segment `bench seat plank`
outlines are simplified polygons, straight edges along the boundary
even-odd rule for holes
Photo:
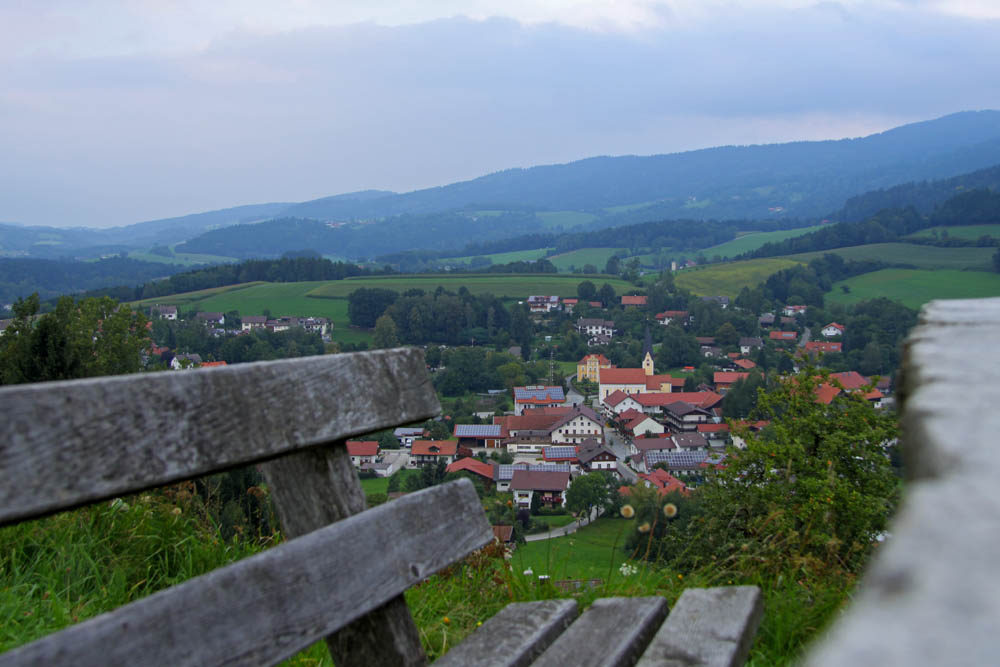
[[[755,586],[733,586],[702,589],[688,589],[684,591],[667,619],[638,663],[639,667],[734,667],[745,664],[752,643],[763,614],[763,603],[760,589]]]
[[[24,385],[0,388],[0,422],[6,426],[0,447],[0,526],[5,524],[258,461],[381,428],[427,418],[441,411],[420,349],[410,348],[243,364],[202,370],[151,373]]]
[[[643,652],[668,614],[668,606],[665,599],[660,597],[642,597],[638,598],[605,598],[596,600],[539,658],[533,665],[545,667],[559,667],[567,665],[578,667],[631,667]]]
[[[561,599],[509,604],[458,645],[434,663],[435,667],[524,667],[531,664],[576,618],[579,612],[577,601],[570,599]]]
[[[494,537],[473,486],[467,479],[418,492],[346,519],[252,557],[207,574],[1,655],[0,667],[66,664],[89,666],[150,664],[170,666],[193,665],[257,665],[277,663],[397,596],[407,588],[489,542]]]

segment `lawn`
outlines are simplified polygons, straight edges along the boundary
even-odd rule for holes
[[[607,580],[609,567],[617,573],[617,569],[624,560],[626,555],[622,547],[630,524],[624,519],[601,518],[569,536],[526,543],[517,548],[512,561],[515,572],[522,572],[530,568],[535,576],[548,573],[553,580],[598,578]],[[542,517],[549,520],[556,517]]]
[[[389,477],[378,477],[367,479],[361,479],[360,482],[363,489],[366,494],[383,493],[387,493],[387,489],[389,481]],[[419,470],[408,469],[404,469],[394,474],[400,475],[400,485],[409,475],[417,475],[421,474]]]
[[[600,271],[604,268],[609,258],[616,253],[621,252],[623,248],[582,248],[565,253],[553,256],[548,258],[560,271],[569,271],[571,266],[581,269],[585,264],[592,264]]]
[[[713,264],[691,269],[685,269],[674,274],[676,285],[690,291],[696,295],[707,296],[728,296],[734,299],[744,286],[751,288],[764,281],[773,274],[781,270],[792,267],[802,262],[789,258],[765,258],[718,264]]]
[[[904,264],[923,269],[960,269],[989,270],[991,266],[991,258],[996,249],[987,247],[942,247],[902,243],[883,243],[839,248],[830,250],[789,255],[786,259],[797,259],[807,262],[826,253],[838,254],[848,260],[878,260],[893,264]]]
[[[432,292],[439,286],[456,293],[463,285],[473,294],[491,293],[496,296],[523,299],[530,295],[555,295],[575,298],[577,285],[585,278],[578,276],[562,276],[550,274],[478,274],[436,275],[418,274],[405,276],[379,276],[348,279],[324,283],[309,292],[309,297],[326,298],[344,298],[357,289],[363,287],[374,287],[399,291],[417,288]],[[617,292],[622,293],[634,287],[630,283],[609,276],[605,278],[589,277],[596,283],[608,282]]]
[[[1000,224],[985,225],[945,226],[927,228],[911,234],[907,238],[913,237],[920,238],[931,238],[935,236],[935,231],[940,238],[946,233],[947,237],[969,240],[976,240],[983,236],[988,236],[994,238],[1000,238]]]
[[[796,229],[767,232],[752,232],[741,235],[737,238],[722,244],[707,248],[701,251],[706,257],[713,257],[717,255],[723,257],[735,257],[741,254],[755,250],[770,242],[775,242],[804,235],[813,231],[820,229],[823,225],[816,225]]]
[[[148,307],[156,304],[169,305],[176,305],[182,309],[189,308],[208,298],[228,292],[244,290],[257,286],[270,284],[259,281],[218,287],[151,298],[131,303],[130,305]]]
[[[826,295],[827,303],[851,304],[878,297],[885,297],[898,301],[915,310],[932,299],[1000,297],[1000,274],[980,271],[888,269],[878,271],[860,275],[834,284],[831,292]],[[850,289],[850,293],[843,293],[842,284]]]

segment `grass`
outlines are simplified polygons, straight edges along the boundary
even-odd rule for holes
[[[826,295],[826,302],[847,305],[874,298],[883,297],[898,301],[911,308],[917,309],[925,303],[934,299],[975,298],[1000,296],[1000,274],[978,271],[888,269],[860,275],[834,284],[831,292]],[[841,285],[846,285],[850,290],[849,294],[842,292]]]
[[[984,225],[944,226],[927,228],[911,234],[906,238],[932,238],[936,231],[939,237],[946,232],[948,237],[969,240],[976,240],[985,235],[994,238],[1000,238],[1000,224]]]
[[[600,518],[590,525],[585,525],[576,532],[568,536],[526,543],[515,551],[512,561],[515,573],[531,569],[536,576],[546,574],[554,580],[573,579],[608,579],[609,569],[615,570],[625,561],[626,555],[620,545],[624,542],[629,522],[624,519]],[[541,517],[545,520],[557,517]],[[616,542],[619,547],[613,551]]]
[[[958,269],[989,270],[991,266],[991,258],[996,249],[987,247],[942,247],[903,243],[884,243],[859,246],[853,246],[829,250],[789,255],[785,259],[796,259],[807,262],[826,253],[838,254],[848,260],[876,260],[894,264],[904,264],[923,269]]]
[[[770,232],[751,232],[743,234],[732,240],[722,244],[706,248],[701,251],[706,257],[713,257],[717,255],[724,257],[734,257],[744,253],[756,250],[769,242],[776,242],[800,236],[822,228],[822,224],[808,227]]]
[[[541,222],[544,229],[560,226],[567,230],[573,227],[585,224],[595,220],[599,217],[591,213],[587,213],[578,211],[552,211],[550,212],[540,212],[536,213],[536,217]]]
[[[438,275],[416,274],[405,276],[377,276],[326,282],[309,292],[309,297],[328,298],[345,298],[356,289],[363,287],[374,287],[399,291],[416,288],[432,292],[439,286],[451,291],[458,291],[463,285],[473,294],[491,293],[495,296],[522,299],[534,294],[545,295],[576,296],[576,287],[584,278],[580,276],[562,276],[550,274],[466,274]],[[589,278],[594,281],[607,282],[619,293],[627,291],[632,285],[620,279],[609,276],[605,278]]]
[[[616,253],[621,252],[623,248],[583,248],[552,256],[548,258],[560,271],[569,271],[571,266],[580,269],[587,264],[591,264],[598,268],[598,270],[603,270],[609,258]]]
[[[187,266],[203,264],[212,264],[229,263],[238,261],[236,258],[216,255],[189,253],[176,253],[171,257],[167,257],[146,252],[132,251],[128,255],[129,258],[142,261]]]
[[[493,264],[504,264],[519,261],[533,261],[544,257],[548,249],[546,248],[525,250],[497,253],[482,256],[491,260]],[[461,257],[449,258],[448,262],[468,264],[471,259],[476,256],[465,256]]]
[[[366,494],[381,493],[387,493],[388,489],[389,477],[377,477],[368,479],[361,479],[360,482],[363,489]],[[421,474],[420,470],[408,469],[403,469],[394,474],[400,475],[400,485],[408,476]]]
[[[744,286],[751,288],[764,281],[771,275],[781,270],[792,267],[802,262],[791,258],[765,258],[718,264],[713,264],[693,269],[685,269],[674,274],[676,286],[692,291],[695,295],[708,296],[728,296],[734,299]]]

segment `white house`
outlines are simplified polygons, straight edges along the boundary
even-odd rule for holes
[[[828,338],[831,337],[842,336],[845,330],[844,326],[835,322],[833,322],[821,328],[821,335]]]

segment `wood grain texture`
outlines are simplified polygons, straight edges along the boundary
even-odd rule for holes
[[[550,646],[553,642],[576,618],[579,612],[577,601],[570,599],[562,599],[510,604],[490,619],[463,641],[434,663],[435,667],[525,667]]]
[[[755,635],[763,615],[763,603],[760,589],[754,585],[685,590],[638,663],[638,667],[734,667],[745,664]]]
[[[363,511],[365,507],[365,495],[343,442],[290,454],[264,464],[263,468],[285,535],[297,537]],[[403,596],[399,595],[376,609],[349,624],[327,639],[327,644],[336,665],[405,666],[419,666],[427,663],[417,628]]]
[[[377,429],[430,417],[441,411],[426,369],[422,350],[411,348],[254,363],[190,371],[164,372],[37,384],[0,388],[0,423],[5,424],[5,436],[0,442],[0,525],[256,461]]]
[[[640,657],[667,615],[668,607],[665,599],[660,597],[644,597],[640,598],[605,598],[596,600],[533,664],[540,667],[561,667],[567,665],[578,667],[632,667]]]
[[[0,656],[0,667],[71,664],[84,666],[151,665],[256,665],[277,663],[400,594],[403,590],[492,540],[492,533],[472,484],[467,479],[415,493],[349,518],[222,569],[217,570]]]

